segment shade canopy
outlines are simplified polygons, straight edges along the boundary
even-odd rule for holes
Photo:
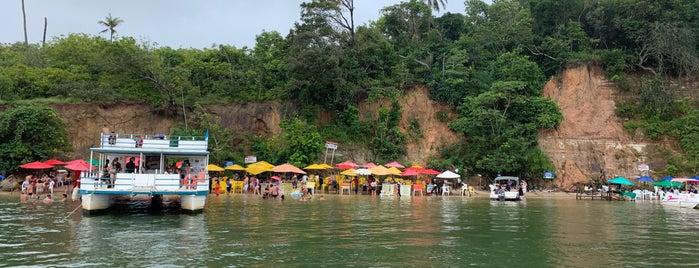
[[[683,185],[683,183],[679,182],[674,182],[667,180],[669,181],[659,181],[652,184],[655,186],[666,187],[670,187],[681,188]]]
[[[369,169],[372,172],[370,173],[376,175],[381,176],[388,175],[392,175],[393,173],[385,167],[380,165]]]
[[[65,168],[76,171],[88,171],[96,169],[96,167],[90,164],[83,160],[79,160],[81,161],[72,161],[65,165]]]
[[[332,169],[332,166],[330,166],[326,164],[314,164],[316,163],[312,164],[303,168],[303,169],[310,170],[319,170]]]
[[[675,182],[699,182],[699,180],[691,178],[674,178],[670,181]]]
[[[349,160],[346,160],[346,161],[336,164],[336,167],[339,169],[353,169],[359,166],[355,163]]]
[[[349,169],[342,171],[340,174],[342,175],[349,176],[353,177],[358,175],[355,171],[355,169]]]
[[[438,178],[443,178],[450,179],[459,178],[462,176],[458,174],[448,170],[441,173],[436,176]]]
[[[225,169],[217,165],[213,164],[208,164],[207,166],[207,170],[210,171],[224,171]]]
[[[272,171],[282,173],[287,173],[306,174],[306,172],[295,166],[289,163],[284,163],[286,164],[279,165],[272,168]]]
[[[440,174],[441,173],[433,169],[425,169],[419,173],[422,173],[420,174],[436,175]]]
[[[633,183],[627,179],[623,177],[620,176],[609,180],[607,182],[611,184],[632,185],[633,185]]]
[[[66,163],[62,161],[55,159],[50,159],[45,161],[42,163],[48,164],[53,166],[60,165],[65,165]]]
[[[371,170],[364,168],[359,168],[361,169],[356,169],[355,172],[356,174],[361,175],[370,175],[372,174]]]
[[[46,169],[53,168],[53,165],[42,163],[44,162],[35,161],[33,162],[27,163],[19,166],[22,168],[29,169]]]
[[[404,168],[406,167],[401,164],[395,161],[388,163],[383,166],[387,167],[391,168],[390,167],[400,168]]]
[[[387,169],[391,172],[391,174],[395,175],[399,175],[400,176],[402,172],[399,169],[395,167],[391,167]]]
[[[648,176],[642,176],[640,177],[635,179],[635,181],[642,182],[655,182],[655,180]]]
[[[366,163],[362,165],[361,166],[365,168],[370,169],[377,166],[375,163],[371,162],[367,163]]]
[[[258,166],[250,166],[252,167],[248,167],[244,170],[248,173],[253,175],[257,175],[261,173],[271,171],[271,169],[266,169],[262,167]]]
[[[272,179],[280,181],[281,179],[281,177],[274,175],[276,176],[272,176],[269,178],[273,178]]]
[[[420,174],[416,169],[407,169],[401,173],[401,176],[416,176]]]
[[[272,170],[275,166],[265,161],[258,161],[260,162],[253,163],[248,165],[245,170],[248,173],[255,175],[265,172],[272,171]]]
[[[662,178],[658,181],[670,181],[674,178],[671,176],[667,176]]]
[[[227,166],[223,169],[229,170],[240,171],[244,171],[245,169],[245,168],[237,164],[234,164],[232,165]]]

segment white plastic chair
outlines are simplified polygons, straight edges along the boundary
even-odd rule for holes
[[[442,196],[446,195],[450,195],[450,190],[448,185],[446,184],[445,183],[442,187]]]

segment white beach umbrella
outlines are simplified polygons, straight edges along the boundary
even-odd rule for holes
[[[361,169],[356,169],[355,172],[356,174],[361,175],[370,175],[372,174],[370,170],[365,168],[359,168]]]
[[[444,172],[435,176],[438,178],[442,178],[449,179],[459,178],[462,176],[451,171],[448,170]]]

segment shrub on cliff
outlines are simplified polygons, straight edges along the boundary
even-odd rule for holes
[[[12,172],[17,170],[20,164],[50,158],[60,153],[70,149],[68,139],[63,120],[54,110],[46,106],[30,105],[19,105],[0,113],[0,171]]]

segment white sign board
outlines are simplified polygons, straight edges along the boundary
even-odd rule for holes
[[[257,160],[256,156],[246,156],[244,160],[246,164],[255,163],[257,162]]]
[[[639,164],[638,166],[638,170],[641,171],[649,171],[649,166],[646,164]]]
[[[336,150],[337,148],[337,143],[329,141],[326,141],[325,147],[328,149]]]

